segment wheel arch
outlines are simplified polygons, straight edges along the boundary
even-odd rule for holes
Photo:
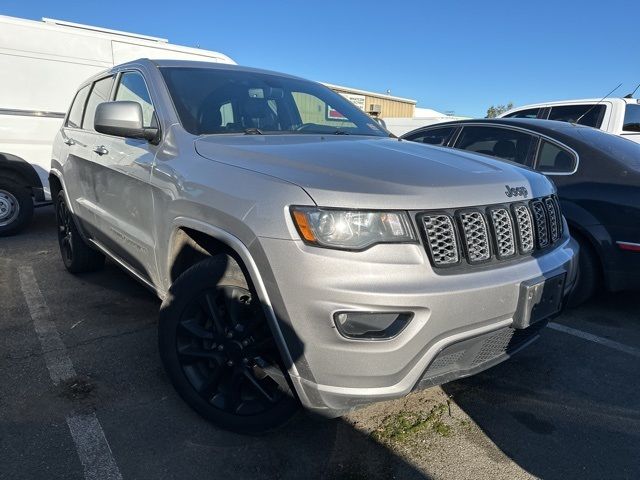
[[[217,253],[225,253],[235,259],[256,292],[260,301],[284,362],[297,394],[304,404],[306,397],[298,381],[299,375],[287,344],[258,266],[247,246],[236,236],[220,228],[201,221],[184,217],[178,217],[173,222],[173,227],[167,247],[167,260],[165,274],[169,283],[175,280],[174,275],[178,275],[198,260]]]
[[[597,266],[602,280],[608,286],[608,278],[603,258],[604,253],[601,244],[589,230],[573,222],[568,222],[568,224],[571,236],[575,238],[581,246],[585,244],[592,249],[597,259]]]
[[[32,190],[32,194],[35,196],[42,192],[43,186],[39,176],[32,164],[22,158],[12,154],[4,152],[0,152],[0,177],[6,177]],[[37,198],[37,200],[42,200],[42,198]]]

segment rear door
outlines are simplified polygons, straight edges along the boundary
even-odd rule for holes
[[[153,205],[150,178],[157,147],[146,140],[126,138],[96,133],[92,148],[95,153],[93,175],[95,210],[100,230],[98,239],[101,244],[147,279],[155,280],[157,276],[155,257],[155,242],[153,224]],[[155,112],[147,86],[142,73],[136,70],[120,72],[115,83],[113,97],[114,101],[135,101],[141,105],[145,127],[156,126]]]
[[[536,135],[517,129],[502,126],[464,125],[453,147],[495,157],[531,167],[538,140]]]
[[[95,214],[95,199],[93,183],[93,172],[95,133],[86,127],[94,122],[88,120],[91,113],[99,102],[97,98],[108,98],[113,80],[113,76],[108,76],[80,89],[76,95],[61,134],[65,146],[61,152],[62,165],[66,191],[76,218],[80,223],[83,231],[91,237],[95,237],[97,225]]]

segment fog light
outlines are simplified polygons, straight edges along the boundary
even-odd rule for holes
[[[403,330],[413,317],[413,313],[409,312],[338,312],[334,314],[334,321],[340,333],[347,338],[362,339],[387,339],[395,337]]]

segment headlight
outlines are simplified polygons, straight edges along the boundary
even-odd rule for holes
[[[398,243],[415,242],[415,235],[408,216],[406,212],[382,212],[359,210],[344,210],[310,207],[292,207],[291,211],[294,223],[302,239],[308,244],[339,249],[356,250],[361,250],[379,243]]]

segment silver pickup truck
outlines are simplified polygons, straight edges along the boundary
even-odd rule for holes
[[[487,157],[393,139],[377,123],[339,95],[314,82],[267,71],[210,63],[138,60],[106,71],[81,85],[54,144],[50,181],[56,207],[60,248],[65,266],[73,274],[99,269],[107,256],[160,296],[159,349],[168,376],[183,399],[201,415],[224,428],[245,433],[268,430],[285,422],[301,406],[326,416],[336,416],[366,403],[400,397],[414,390],[475,373],[496,364],[533,341],[548,320],[559,313],[575,279],[576,245],[569,235],[551,181],[532,171]]]

